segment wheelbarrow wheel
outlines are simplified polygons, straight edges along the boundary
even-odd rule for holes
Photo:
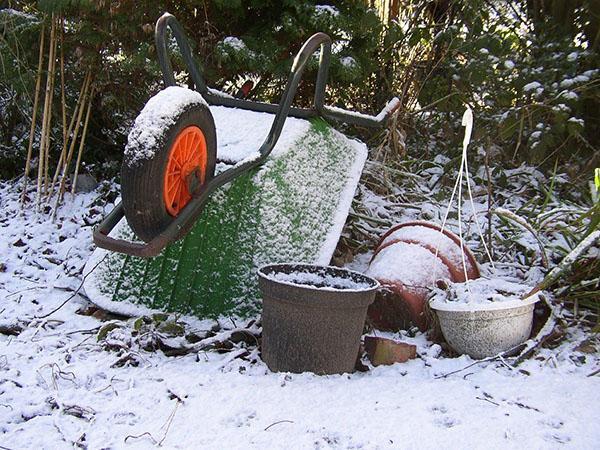
[[[213,118],[207,106],[200,104],[193,104],[183,110],[178,116],[172,125],[166,128],[159,139],[145,141],[138,144],[139,148],[128,148],[130,152],[145,155],[154,155],[150,158],[131,164],[124,159],[121,174],[122,201],[126,218],[130,227],[139,238],[148,242],[163,232],[175,219],[192,198],[192,193],[214,177],[216,158],[216,132]],[[189,231],[189,227],[179,232],[178,239]]]

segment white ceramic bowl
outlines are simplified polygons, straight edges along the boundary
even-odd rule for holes
[[[494,303],[487,305],[444,302],[433,302],[429,305],[436,313],[445,339],[454,350],[461,354],[466,354],[476,359],[480,359],[496,355],[511,349],[526,341],[530,336],[532,325],[534,307],[539,298],[536,294],[526,299]]]

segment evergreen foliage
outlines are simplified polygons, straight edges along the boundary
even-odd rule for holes
[[[3,105],[0,112],[11,117],[0,138],[4,142],[16,135],[18,140],[2,148],[15,160],[22,164],[30,115],[40,28],[40,23],[48,22],[51,14],[63,15],[66,21],[64,41],[68,90],[67,103],[72,110],[86,69],[91,68],[94,75],[95,95],[87,155],[87,163],[97,163],[96,171],[114,173],[120,161],[120,154],[130,123],[148,98],[161,88],[161,77],[157,63],[154,44],[154,22],[166,10],[175,15],[185,30],[208,84],[233,94],[249,79],[256,82],[250,98],[276,102],[288,76],[292,59],[304,41],[318,30],[331,35],[336,42],[330,77],[337,81],[334,92],[344,92],[346,88],[369,76],[378,62],[373,56],[382,27],[375,12],[359,2],[343,1],[335,7],[317,7],[314,1],[228,1],[216,0],[204,2],[191,1],[173,2],[150,0],[139,1],[123,0],[119,2],[80,0],[11,1],[12,10],[5,11],[0,53],[4,60],[21,47],[26,48],[15,67],[27,72],[21,77],[11,68],[2,67],[2,94],[20,105],[20,114]],[[298,104],[308,104],[314,92],[316,62],[306,75],[298,96]],[[182,63],[175,55],[174,66],[178,80],[185,84],[188,80]],[[54,135],[60,136],[60,108],[55,105]],[[22,19],[15,9],[30,14],[28,22],[21,26]],[[3,177],[16,175],[19,164],[15,164]],[[344,101],[335,95],[331,101]]]

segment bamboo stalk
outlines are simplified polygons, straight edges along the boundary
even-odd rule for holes
[[[41,86],[41,78],[43,69],[43,60],[45,40],[45,27],[42,26],[40,38],[40,43],[38,65],[36,80],[32,117],[26,163],[23,184],[21,199],[21,209],[23,209],[26,196],[29,172],[30,171],[31,161],[37,116],[37,111]]]
[[[54,216],[55,216],[63,195],[65,188],[66,178],[73,155],[76,141],[83,113],[87,99],[87,94],[91,79],[91,73],[89,69],[85,76],[84,83],[82,87],[82,102],[77,115],[76,123],[74,132],[70,142],[69,149],[65,162],[62,169],[61,179],[54,211]]]
[[[74,194],[75,192],[78,174],[85,142],[92,103],[94,91],[93,85],[90,90],[87,109],[82,134],[80,139],[80,143],[75,168],[71,190],[71,193]]]
[[[55,29],[54,14],[52,16],[49,45],[49,52],[48,69],[47,73],[43,113],[42,120],[42,130],[39,152],[37,182],[36,205],[37,209],[39,209],[41,200],[43,176],[44,172],[45,154],[46,141],[45,140],[46,132],[48,125],[48,120],[50,105],[49,103],[51,86],[50,75],[52,66],[53,48],[53,44],[55,33]]]
[[[52,186],[52,191],[50,195],[53,195],[54,186],[58,180],[59,176],[62,172],[63,167],[66,162],[67,153],[67,149],[69,145],[70,139],[76,139],[76,135],[72,137],[71,134],[72,134],[76,119],[78,117],[81,106],[84,91],[87,80],[87,73],[86,73],[74,110],[69,125],[66,135],[67,137],[63,141],[63,146],[64,156],[57,166],[55,172],[53,179]]]
[[[64,17],[61,18],[60,43],[60,66],[61,88],[61,98],[62,120],[63,140],[61,152],[59,156],[48,194],[48,199],[53,195],[55,186],[62,166],[66,157],[66,152],[68,140],[68,136],[71,132],[74,121],[76,110],[74,112],[68,128],[67,127],[65,86],[64,63]],[[77,107],[79,104],[79,98],[78,100]]]
[[[55,33],[52,51],[52,64],[51,71],[49,75],[51,82],[49,109],[48,122],[45,141],[46,140],[44,170],[44,195],[47,195],[49,184],[49,164],[50,142],[52,115],[52,109],[54,93],[56,66],[56,57],[58,42],[58,36],[56,32],[59,23],[58,18],[54,17],[54,23]]]

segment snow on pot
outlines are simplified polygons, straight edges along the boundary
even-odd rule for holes
[[[272,371],[304,372],[308,371],[320,374],[348,373],[353,371],[357,357],[368,305],[372,302],[379,284],[376,280],[359,273],[335,267],[304,264],[278,264],[264,266],[258,270],[260,288],[263,299],[262,324],[262,358]]]
[[[434,223],[425,221],[413,221],[396,225],[385,233],[378,243],[366,274],[379,280],[384,289],[380,290],[368,311],[369,320],[377,328],[384,330],[406,329],[412,322],[424,331],[428,325],[424,312],[425,302],[430,290],[435,284],[436,280],[444,278],[454,282],[463,282],[468,279],[478,278],[480,274],[476,259],[465,245],[461,250],[460,237]]]
[[[539,298],[538,294],[522,299],[523,295],[532,288],[528,286],[497,279],[488,280],[481,278],[470,282],[453,284],[446,290],[437,289],[430,300],[430,306],[435,312],[439,320],[441,331],[449,345],[458,353],[468,355],[476,359],[486,358],[513,349],[527,340],[531,333],[534,307]]]

